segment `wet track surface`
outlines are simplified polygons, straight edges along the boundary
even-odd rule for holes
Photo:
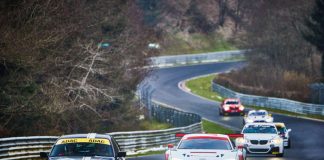
[[[242,129],[242,117],[238,116],[230,116],[224,117],[218,115],[218,103],[201,98],[185,92],[178,88],[178,83],[186,79],[201,75],[227,71],[234,68],[241,67],[244,63],[236,62],[230,62],[226,63],[218,63],[199,65],[179,67],[159,69],[155,70],[147,81],[147,82],[151,84],[155,90],[153,94],[154,99],[166,104],[171,105],[185,111],[196,113],[207,119],[239,129]],[[276,122],[284,122],[288,128],[292,129],[291,135],[292,143],[292,147],[285,150],[285,154],[283,158],[278,158],[271,156],[259,156],[249,155],[247,159],[285,160],[324,160],[324,142],[323,138],[324,132],[324,123],[316,121],[309,120],[273,114],[274,120]],[[128,158],[133,160],[137,160],[141,159],[146,160],[163,160],[165,155],[153,155],[155,156],[150,156],[135,158]]]

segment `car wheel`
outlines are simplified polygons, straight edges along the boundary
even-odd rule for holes
[[[289,137],[288,142],[288,146],[285,148],[291,148],[291,141]]]
[[[222,116],[223,114],[219,108],[219,115]]]
[[[282,153],[278,154],[276,154],[276,157],[283,157],[285,155]]]

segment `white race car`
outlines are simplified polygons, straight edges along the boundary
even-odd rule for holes
[[[244,127],[241,133],[243,134],[243,140],[244,148],[246,149],[247,153],[258,154],[272,154],[277,156],[278,157],[283,157],[284,153],[284,141],[282,137],[277,133],[279,133],[274,123],[249,123],[244,126]]]
[[[175,148],[172,144],[168,145],[168,149],[165,154],[165,159],[168,160],[246,160],[246,154],[245,149],[241,146],[234,147],[228,135],[216,134],[188,134],[184,135],[176,147]]]
[[[277,123],[273,123],[275,124],[278,131],[280,135],[283,139],[284,141],[284,145],[286,148],[290,148],[291,146],[290,132],[292,131],[291,129],[287,129],[284,123],[275,122]]]
[[[264,122],[273,122],[273,118],[271,114],[270,114],[265,110],[253,110],[249,111],[247,115],[244,116],[243,121],[243,125],[245,125],[247,123]]]

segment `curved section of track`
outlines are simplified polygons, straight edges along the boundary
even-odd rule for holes
[[[148,82],[152,85],[155,90],[153,94],[154,99],[159,101],[176,107],[182,110],[198,114],[205,118],[225,125],[230,126],[234,129],[242,129],[242,117],[236,116],[229,116],[227,117],[219,116],[217,108],[218,104],[217,102],[210,101],[185,92],[178,88],[178,82],[194,77],[207,74],[229,71],[229,70],[243,66],[243,62],[229,62],[227,63],[219,63],[207,64],[190,66],[156,69],[148,79]],[[286,123],[287,127],[292,128],[292,149],[285,149],[285,156],[281,158],[258,156],[248,157],[248,159],[270,159],[277,160],[281,159],[288,160],[319,160],[324,159],[324,153],[320,153],[324,151],[324,143],[323,139],[324,131],[324,123],[315,121],[273,114],[275,121]],[[131,158],[132,159],[149,159],[164,160],[164,155],[154,155],[153,157]]]

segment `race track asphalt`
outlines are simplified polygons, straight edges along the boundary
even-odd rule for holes
[[[199,114],[204,118],[208,119],[215,122],[226,125],[238,130],[242,128],[242,117],[238,116],[228,116],[224,117],[218,115],[218,103],[216,102],[210,101],[185,92],[178,88],[178,82],[194,77],[214,73],[224,72],[242,67],[245,63],[241,62],[227,62],[225,63],[217,63],[187,66],[156,69],[147,79],[147,81],[155,90],[153,94],[153,98],[158,101],[178,108],[185,111]],[[259,156],[249,155],[248,159],[283,160],[324,160],[324,123],[316,121],[303,119],[275,114],[273,114],[275,122],[284,122],[288,128],[292,129],[291,135],[292,141],[292,148],[285,150],[285,154],[283,158],[278,158],[271,156]],[[163,160],[165,155],[152,155],[154,156],[149,156],[134,158],[127,158],[133,160]]]

